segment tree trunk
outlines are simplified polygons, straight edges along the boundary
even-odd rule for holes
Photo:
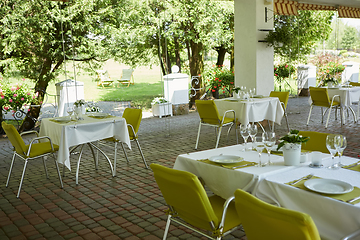
[[[222,46],[218,47],[215,48],[218,54],[216,65],[217,66],[223,66],[224,64],[225,56],[227,52],[227,50]]]
[[[179,72],[181,72],[181,65],[180,50],[179,40],[178,37],[174,37],[175,54],[175,58],[176,64],[179,68]]]

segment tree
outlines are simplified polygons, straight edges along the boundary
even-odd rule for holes
[[[70,60],[81,64],[76,66],[92,68],[100,62],[107,60],[109,56],[107,49],[111,48],[111,44],[113,37],[112,26],[117,24],[117,18],[124,17],[126,11],[116,11],[119,9],[124,9],[128,6],[134,6],[133,3],[129,4],[127,0],[118,1],[104,0],[100,1],[84,0],[78,0],[65,3],[52,1],[34,0],[9,0],[1,2],[0,19],[1,28],[0,33],[2,38],[0,50],[2,58],[8,57],[22,75],[34,81],[35,83],[35,92],[39,92],[38,101],[42,101],[49,82],[53,81],[59,74],[65,61]],[[21,129],[29,129],[33,127],[34,123],[30,118],[26,118]],[[30,115],[34,118],[39,117],[40,107],[30,109]],[[72,78],[76,79],[76,74],[73,73]]]
[[[341,44],[342,48],[347,50],[354,49],[356,48],[357,42],[357,32],[355,28],[350,26],[346,26],[344,32],[344,34],[342,38]]]
[[[300,16],[282,16],[276,15],[274,21],[275,31],[269,33],[265,39],[268,43],[268,46],[274,47],[274,53],[290,62],[299,59],[303,59],[307,56],[318,41],[323,39],[325,40],[328,38],[331,31],[331,20],[334,13],[330,11],[298,11]]]

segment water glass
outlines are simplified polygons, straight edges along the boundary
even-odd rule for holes
[[[250,136],[252,141],[252,150],[254,147],[254,138],[258,132],[257,125],[254,123],[252,123],[248,125],[249,133]]]
[[[337,152],[339,157],[339,161],[338,163],[340,167],[342,166],[341,159],[341,158],[343,154],[344,149],[347,147],[347,141],[345,136],[340,135],[336,135],[335,139],[337,147],[338,147]]]
[[[337,153],[338,149],[338,144],[336,138],[337,135],[333,134],[329,134],[326,139],[326,146],[331,155],[332,161],[331,165],[328,167],[331,169],[339,169],[339,167],[340,167],[338,162],[335,162],[335,154]]]
[[[70,121],[72,119],[72,115],[74,111],[74,108],[72,107],[68,107],[67,110],[68,115],[70,116]]]
[[[244,151],[248,151],[249,149],[247,147],[247,140],[250,135],[249,134],[249,130],[248,125],[242,124],[240,126],[240,133],[244,140],[244,143],[245,147]]]
[[[270,159],[271,155],[271,151],[276,142],[276,137],[275,132],[266,132],[264,133],[263,134],[264,144],[268,154],[268,165],[271,165],[272,163]]]
[[[258,166],[261,167],[263,166],[261,159],[261,154],[265,147],[264,140],[263,136],[259,137],[258,136],[254,138],[254,141],[255,147],[259,155],[259,162]]]

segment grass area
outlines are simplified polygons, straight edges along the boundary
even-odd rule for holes
[[[84,95],[86,101],[131,101],[134,106],[140,106],[143,108],[151,108],[151,102],[154,97],[163,96],[163,85],[161,72],[159,67],[140,67],[135,69],[134,74],[134,80],[135,84],[128,87],[124,86],[109,88],[98,87],[96,82],[97,76],[96,72],[86,72],[80,69],[76,71],[77,75],[76,80],[84,83]],[[120,79],[122,69],[127,69],[131,67],[116,62],[112,60],[108,60],[104,65],[102,69],[107,70],[112,80]],[[49,94],[56,95],[56,83],[61,82],[67,79],[74,79],[73,74],[71,74],[66,77],[64,75],[60,75],[54,82],[50,82],[47,91]],[[22,82],[20,76],[12,79],[12,83]],[[67,63],[67,69],[69,72],[73,68],[72,63]],[[29,86],[33,87],[34,83],[28,80],[24,80]],[[54,102],[54,98],[49,98],[47,102]]]

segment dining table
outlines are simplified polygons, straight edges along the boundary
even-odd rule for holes
[[[235,98],[231,98],[215,99],[214,101],[218,109],[219,114],[222,115],[228,110],[234,110],[236,117],[240,123],[246,125],[252,122],[260,122],[264,120],[268,120],[274,123],[281,125],[281,121],[284,114],[284,111],[281,105],[279,98],[275,97],[268,97],[259,95],[245,100]]]
[[[348,109],[349,110],[350,110],[353,116],[354,120],[354,122],[357,122],[357,118],[355,113],[352,107],[350,106],[354,103],[358,103],[360,99],[360,87],[357,87],[349,85],[351,86],[334,87],[330,88],[329,86],[328,89],[328,94],[330,99],[332,99],[332,97],[336,95],[340,96],[340,103],[344,110]],[[345,121],[342,122],[345,123]]]
[[[115,176],[116,174],[109,158],[94,142],[108,138],[113,137],[126,144],[131,150],[131,144],[127,124],[124,118],[101,113],[92,113],[83,115],[83,119],[74,121],[69,116],[54,118],[44,118],[41,123],[39,134],[41,136],[48,136],[52,139],[53,143],[59,145],[59,149],[57,155],[57,162],[65,165],[71,172],[70,154],[76,147],[80,149],[76,172],[76,184],[78,184],[78,179],[81,156],[83,152],[84,145],[86,144],[90,147],[97,169],[97,156],[94,152],[93,148],[97,149],[105,157],[109,164],[112,176]]]
[[[285,166],[283,156],[277,153],[270,155],[270,159],[273,164],[262,167],[254,165],[259,162],[259,156],[257,152],[244,150],[244,144],[239,144],[231,146],[186,154],[179,155],[176,160],[173,168],[180,170],[191,172],[199,177],[210,191],[226,199],[234,195],[235,190],[239,188],[249,192],[266,202],[286,208],[304,212],[310,215],[313,219],[317,227],[322,238],[331,240],[339,239],[359,229],[360,229],[360,199],[351,203],[345,202],[360,195],[360,177],[359,179],[360,163],[357,170],[341,168],[336,170],[328,168],[332,162],[330,154],[321,153],[322,167],[316,168],[312,168],[309,160],[296,166]],[[313,175],[311,179],[320,179],[320,181],[339,181],[346,183],[354,188],[351,192],[342,192],[335,194],[331,190],[327,189],[327,194],[317,192],[318,189],[309,189],[304,187],[306,180],[301,180],[310,174]],[[209,160],[212,158],[225,155],[240,157],[244,163],[238,165],[233,163],[225,164]],[[343,156],[340,162],[344,165],[349,165],[358,162],[358,159],[350,157]],[[262,162],[267,162],[269,157],[267,153],[262,153],[261,158]],[[307,153],[309,159],[311,159],[311,153]],[[289,184],[297,183],[293,185]]]

